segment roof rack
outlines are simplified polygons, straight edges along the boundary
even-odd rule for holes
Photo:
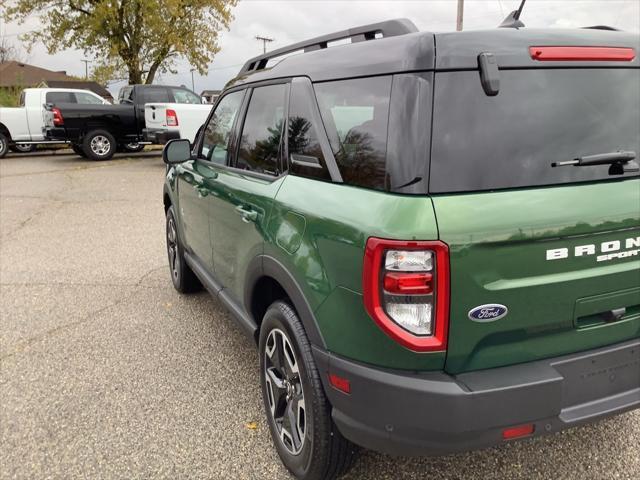
[[[255,57],[247,61],[239,72],[241,74],[266,68],[268,60],[298,51],[308,52],[327,48],[329,43],[341,40],[350,39],[352,43],[375,39],[379,33],[382,37],[389,37],[402,35],[417,32],[417,27],[409,19],[400,18],[353,28],[317,37],[277,49]]]

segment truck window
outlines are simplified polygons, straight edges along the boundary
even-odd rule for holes
[[[203,136],[202,146],[200,152],[200,156],[212,162],[222,165],[228,164],[228,150],[232,129],[244,95],[244,91],[237,91],[228,94],[220,101],[205,128]]]
[[[315,84],[314,87],[323,121],[339,168],[344,182],[348,184],[381,190],[385,190],[387,133],[392,76],[336,81]]]
[[[46,103],[56,104],[65,103],[77,103],[76,98],[73,92],[46,92]]]
[[[284,118],[284,112],[286,84],[277,84],[253,89],[242,132],[236,168],[272,175],[277,175],[279,168],[279,157]]]
[[[481,86],[477,71],[438,72],[435,83],[430,183],[429,192],[459,192],[563,184],[621,178],[608,175],[609,165],[577,167],[551,167],[552,162],[568,161],[577,157],[619,151],[633,151],[640,155],[640,70],[628,68],[586,69],[537,69],[500,71],[500,93],[495,97],[486,96]],[[631,172],[624,176],[639,175]]]
[[[171,92],[174,98],[174,103],[189,104],[201,104],[202,102],[201,98],[192,92],[191,91],[179,88],[171,88]]]
[[[171,102],[169,95],[168,89],[164,87],[147,87],[145,88],[141,88],[136,91],[137,96],[138,95],[142,97],[138,99],[138,103],[142,104],[151,103],[167,103]]]
[[[96,96],[89,93],[81,92],[75,92],[75,96],[78,104],[102,104],[104,103],[101,98],[96,97]]]

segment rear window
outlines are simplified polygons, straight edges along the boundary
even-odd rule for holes
[[[577,157],[619,151],[633,151],[640,155],[640,69],[558,69],[500,70],[500,92],[493,98],[484,94],[477,71],[440,72],[436,74],[434,112],[429,191],[433,193],[487,190],[584,182],[620,178],[608,175],[609,165],[577,167],[551,167],[551,163],[571,160]],[[639,173],[626,173],[636,177]]]
[[[192,92],[188,90],[179,88],[171,88],[171,91],[174,98],[174,103],[189,104],[201,104],[203,100],[199,96]]]
[[[171,102],[167,88],[162,87],[157,88],[143,88],[139,90],[142,100],[142,101],[138,103],[167,103]]]
[[[73,92],[46,92],[46,103],[56,104],[65,103],[77,103],[75,96]]]

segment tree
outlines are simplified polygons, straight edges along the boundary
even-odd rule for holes
[[[14,60],[17,61],[23,61],[21,52],[4,36],[0,36],[0,63],[2,63]]]
[[[40,15],[41,27],[22,36],[29,46],[41,41],[51,53],[71,48],[76,48],[97,59],[99,70],[124,73],[130,84],[152,83],[157,73],[171,71],[177,58],[184,58],[202,74],[206,73],[208,65],[219,50],[218,35],[223,28],[227,29],[232,18],[231,9],[239,0],[0,0],[0,10],[4,10],[4,20],[22,23],[32,15]]]

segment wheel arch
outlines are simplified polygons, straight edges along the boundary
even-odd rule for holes
[[[7,140],[11,142],[12,140],[11,134],[8,128],[4,123],[0,122],[0,133],[4,134],[7,138]]]
[[[313,312],[301,288],[295,279],[282,263],[272,257],[265,255],[261,255],[254,258],[248,268],[245,281],[244,298],[245,310],[251,315],[257,326],[255,340],[259,338],[260,327],[265,313],[269,306],[276,300],[284,300],[289,302],[299,316],[311,344],[325,348],[325,343],[319,329]]]

